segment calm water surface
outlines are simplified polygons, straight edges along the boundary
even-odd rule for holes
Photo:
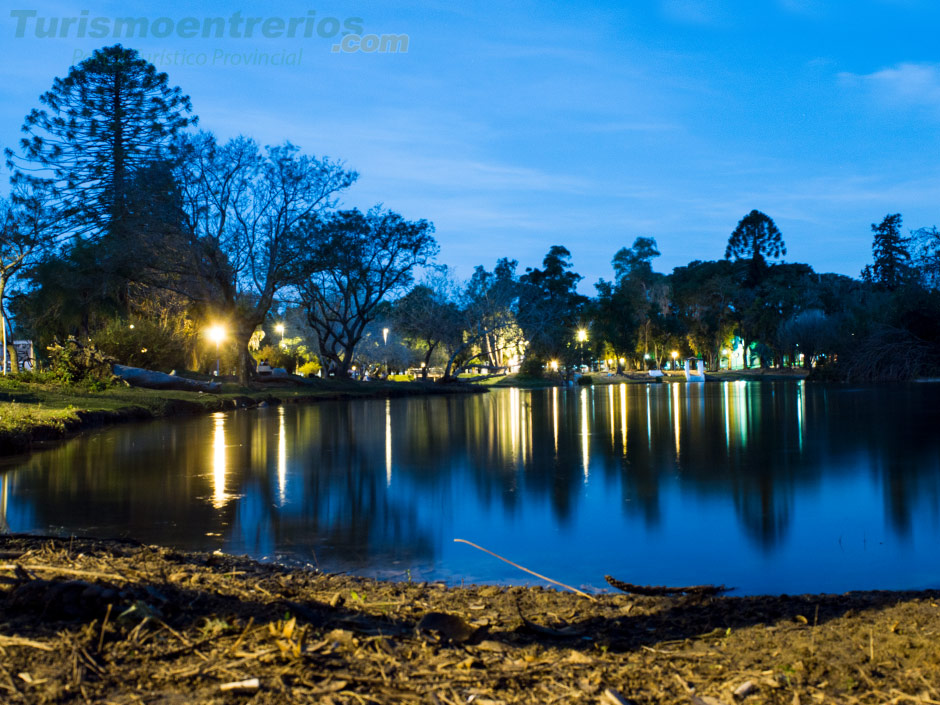
[[[935,385],[851,388],[795,383],[632,385],[540,390],[501,389],[484,395],[336,402],[222,413],[211,416],[122,426],[83,436],[52,449],[6,462],[1,479],[0,528],[6,531],[124,536],[185,549],[211,550],[320,565],[324,569],[385,577],[477,582],[527,582],[527,575],[452,539],[465,538],[569,584],[602,587],[604,574],[643,584],[726,583],[745,593],[795,593],[859,589],[940,587],[940,389]]]

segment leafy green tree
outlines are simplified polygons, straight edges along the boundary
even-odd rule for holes
[[[569,351],[587,298],[576,292],[576,285],[583,278],[572,270],[571,253],[562,246],[554,245],[543,258],[542,269],[530,268],[519,278],[520,285],[516,316],[529,345],[528,353],[544,359],[564,357]]]
[[[457,296],[458,325],[459,335],[450,350],[444,373],[444,379],[450,379],[457,364],[465,364],[481,356],[488,356],[495,365],[495,358],[503,353],[506,348],[518,348],[522,343],[522,336],[517,317],[520,284],[516,272],[518,261],[501,257],[491,273],[482,266],[476,267],[472,276]]]
[[[159,72],[133,50],[117,45],[97,50],[87,59],[72,67],[66,77],[55,79],[51,90],[39,97],[44,108],[34,109],[26,118],[22,129],[27,135],[20,141],[21,155],[6,149],[8,167],[14,172],[14,182],[29,184],[33,189],[44,190],[56,201],[56,207],[73,234],[97,236],[127,226],[129,189],[135,173],[157,158],[170,153],[175,135],[196,122],[189,99],[176,87],[170,87],[167,75]]]
[[[910,280],[912,275],[911,258],[908,248],[909,240],[901,235],[902,217],[900,213],[887,215],[879,224],[871,224],[873,235],[872,251],[874,261],[872,265],[867,265],[861,274],[864,279],[887,291],[894,291]]]
[[[296,282],[301,293],[308,323],[318,336],[321,357],[329,361],[340,376],[345,376],[351,367],[354,353],[367,325],[378,316],[379,307],[387,298],[403,292],[411,285],[416,269],[429,265],[438,252],[433,225],[426,220],[408,221],[396,213],[375,207],[364,213],[357,209],[313,216],[304,220],[300,229],[308,250],[298,263]]]
[[[651,274],[652,270],[651,261],[660,255],[655,238],[637,237],[630,248],[621,248],[613,257],[612,262],[617,280],[630,276],[643,276]]]
[[[336,194],[353,183],[358,174],[346,170],[340,163],[304,154],[291,143],[260,150],[255,142],[242,136],[220,145],[211,134],[203,133],[183,139],[180,151],[183,158],[175,176],[181,193],[183,221],[176,251],[170,252],[160,263],[166,274],[165,286],[173,286],[204,309],[227,322],[236,351],[237,367],[240,380],[246,383],[256,368],[247,346],[255,330],[265,321],[279,291],[296,283],[305,263],[309,262],[311,248],[323,252],[319,237],[327,234],[317,216],[336,205]],[[339,252],[359,245],[358,235],[348,243],[330,239]]]
[[[441,273],[415,286],[404,296],[394,303],[392,315],[395,326],[403,338],[422,351],[424,364],[423,375],[426,379],[431,363],[432,357],[436,351],[454,342],[460,331],[457,306],[448,295],[449,283],[445,274]]]
[[[735,315],[734,304],[738,288],[737,278],[734,265],[726,260],[709,262],[695,261],[684,267],[675,268],[669,278],[673,296],[673,307],[689,348],[703,356],[711,369],[717,369],[721,351],[732,337],[735,327]]]
[[[776,258],[786,254],[787,250],[780,231],[770,217],[757,210],[753,210],[740,220],[730,237],[725,252],[725,259],[746,259],[750,262],[749,270],[751,281],[756,283],[765,267],[767,258]]]

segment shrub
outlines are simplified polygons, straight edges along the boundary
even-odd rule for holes
[[[101,351],[115,360],[118,364],[155,370],[186,369],[190,341],[185,335],[160,322],[145,318],[135,318],[132,325],[123,319],[113,319],[92,335],[92,342]]]
[[[518,374],[519,377],[530,378],[542,378],[544,370],[544,362],[540,359],[534,356],[526,356],[521,365]]]
[[[105,354],[93,344],[83,345],[75,337],[69,337],[63,344],[55,340],[47,348],[50,361],[50,372],[57,381],[68,384],[87,383],[95,388],[101,388],[110,384],[113,377],[112,365],[116,362],[114,358]]]

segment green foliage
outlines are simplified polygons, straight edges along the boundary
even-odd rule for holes
[[[160,73],[134,50],[115,45],[97,50],[87,59],[72,67],[66,77],[54,79],[52,88],[39,98],[44,108],[33,110],[26,118],[22,129],[26,135],[20,142],[22,156],[6,151],[8,168],[14,172],[14,181],[44,190],[56,200],[58,213],[77,231],[98,235],[118,229],[131,211],[127,199],[130,182],[135,172],[169,146],[174,136],[192,124],[190,99],[177,88],[169,86],[166,73]],[[38,169],[43,176],[33,175]]]
[[[912,278],[911,258],[908,248],[909,240],[901,235],[902,216],[898,213],[885,216],[881,223],[871,225],[871,229],[874,234],[872,248],[874,263],[863,270],[863,279],[889,291],[894,291]]]
[[[55,380],[67,384],[86,383],[93,387],[101,387],[110,383],[112,379],[112,365],[116,361],[101,351],[93,344],[82,345],[75,337],[70,337],[64,342],[55,341],[48,347],[50,372]]]
[[[776,258],[786,254],[787,250],[782,238],[781,233],[771,218],[758,210],[753,210],[747,215],[741,219],[729,239],[726,249],[725,258],[748,259],[754,268],[759,268],[767,257]]]
[[[153,370],[168,372],[173,369],[184,369],[189,365],[187,352],[191,342],[190,337],[176,328],[160,320],[134,318],[131,324],[123,319],[116,318],[108,321],[91,336],[92,343],[103,353],[119,364]]]
[[[519,369],[518,376],[523,378],[538,379],[542,378],[544,374],[545,363],[544,360],[534,355],[526,355]]]

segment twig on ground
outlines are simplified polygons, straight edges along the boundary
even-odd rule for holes
[[[476,544],[463,539],[455,538],[454,542],[464,543],[493,556],[521,570],[548,582],[557,585],[575,593],[596,602],[596,598],[580,590],[560,582],[547,577],[520,565]]]

